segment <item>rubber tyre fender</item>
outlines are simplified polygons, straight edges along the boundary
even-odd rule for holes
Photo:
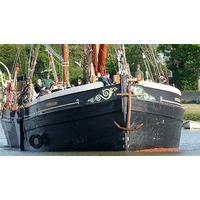
[[[32,135],[29,140],[29,142],[32,147],[36,149],[39,149],[43,144],[43,140],[41,135]]]

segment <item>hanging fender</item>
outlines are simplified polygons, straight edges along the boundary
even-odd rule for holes
[[[30,145],[34,148],[36,149],[40,149],[38,148],[42,147],[43,143],[43,139],[41,135],[32,135],[29,140]]]

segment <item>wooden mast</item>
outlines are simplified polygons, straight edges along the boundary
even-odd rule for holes
[[[37,59],[39,54],[40,45],[38,43],[34,49],[33,48],[31,53],[30,51],[30,65],[28,69],[28,79],[31,83],[32,81],[33,76],[35,69],[35,67],[37,63]]]
[[[100,76],[105,76],[105,69],[107,54],[108,49],[108,45],[106,44],[87,44],[84,49],[85,51],[87,66],[85,71],[86,73],[86,78],[87,82],[96,82],[96,78],[99,72],[102,75]]]
[[[30,105],[33,93],[33,86],[32,81],[35,69],[35,67],[37,63],[37,59],[39,54],[40,44],[38,44],[32,49],[31,47],[29,62],[30,66],[28,66],[28,72],[27,83],[28,89],[27,100],[28,98],[27,102],[26,107],[29,107]]]
[[[86,66],[84,67],[85,71],[84,69],[85,73],[85,78],[87,83],[89,82],[93,82],[92,77],[93,73],[92,75],[93,72],[95,76],[95,73],[93,71],[95,70],[92,70],[92,66],[94,69],[92,61],[92,46],[91,44],[87,44],[85,45],[84,46],[84,50],[86,58]]]
[[[17,85],[17,77],[20,69],[20,65],[18,64],[16,64],[16,68],[13,81],[13,88],[14,86],[13,91],[14,94],[12,95],[14,96],[13,99],[14,97],[13,102],[14,100],[13,104],[13,110],[17,110],[18,106],[17,97],[17,90],[18,92]]]
[[[54,81],[57,83],[58,82],[58,78],[55,65],[53,56],[51,52],[47,49],[49,54],[49,65],[52,71],[52,73],[54,77]]]
[[[119,70],[120,75],[121,91],[122,94],[127,93],[127,78],[126,61],[125,48],[123,44],[118,44],[117,46],[116,44],[117,50],[117,54]],[[127,116],[127,106],[128,100],[126,96],[122,96],[122,111],[124,114],[124,121],[126,124]]]
[[[97,44],[92,44],[92,48],[93,52],[92,56],[92,60],[95,72],[96,76],[97,75],[99,71],[98,70],[98,61],[99,47],[101,45]]]
[[[18,64],[16,64],[15,68],[15,72],[14,76],[13,81],[15,88],[17,85],[17,77],[20,69],[20,65]]]
[[[62,52],[64,61],[63,62],[63,83],[64,87],[70,87],[69,78],[69,51],[68,44],[62,44]]]

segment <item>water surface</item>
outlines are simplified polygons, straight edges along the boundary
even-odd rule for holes
[[[182,129],[180,145],[179,152],[165,153],[141,153],[122,151],[108,151],[104,152],[100,151],[96,152],[92,151],[86,152],[39,152],[41,153],[33,152],[29,152],[21,151],[17,149],[11,149],[7,147],[7,143],[0,123],[0,156],[195,156],[200,155],[200,130],[186,130]]]

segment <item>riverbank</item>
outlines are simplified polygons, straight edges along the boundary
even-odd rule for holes
[[[187,120],[200,121],[200,91],[182,91],[182,97],[181,101],[183,106],[185,110],[184,116],[184,120]]]
[[[200,104],[182,104],[185,110],[184,116],[184,120],[187,120],[200,121]]]

